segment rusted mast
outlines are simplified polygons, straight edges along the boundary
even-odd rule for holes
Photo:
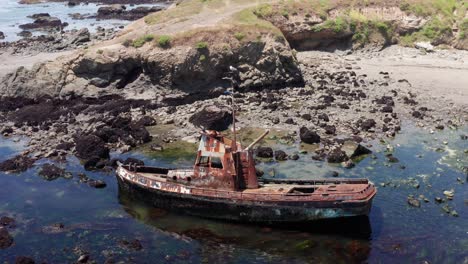
[[[232,110],[233,126],[233,139],[234,145],[233,152],[235,153],[237,150],[237,146],[236,127],[235,109],[234,98],[234,94],[235,90],[234,85],[234,75],[237,71],[238,70],[231,66],[230,65],[231,76],[230,81],[231,79],[231,87],[232,91],[231,96],[231,106]]]

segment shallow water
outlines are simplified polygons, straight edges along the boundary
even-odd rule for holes
[[[61,179],[49,182],[37,176],[38,166],[20,174],[0,174],[0,215],[14,216],[18,226],[11,230],[15,243],[10,249],[0,250],[0,260],[12,261],[16,255],[26,255],[53,263],[69,263],[77,260],[81,253],[78,249],[88,252],[93,260],[102,263],[110,256],[115,260],[136,263],[197,263],[201,262],[252,263],[420,263],[426,260],[432,263],[462,263],[468,261],[468,197],[466,177],[461,168],[468,165],[468,158],[464,150],[468,149],[468,141],[461,140],[460,135],[468,133],[468,128],[457,130],[445,130],[431,135],[426,131],[405,125],[402,133],[395,140],[382,144],[374,141],[377,159],[368,157],[359,162],[355,168],[348,170],[311,161],[309,155],[301,155],[301,160],[276,163],[261,164],[265,171],[273,169],[277,172],[275,177],[291,177],[310,178],[326,175],[329,170],[339,171],[341,177],[367,177],[379,187],[370,216],[346,221],[313,223],[306,226],[276,227],[252,226],[221,222],[173,214],[147,206],[140,201],[135,201],[119,191],[113,173],[85,172],[90,178],[105,180],[108,186],[104,189],[93,189],[79,182],[76,174],[84,172],[77,159],[71,157],[65,166],[75,177],[69,180]],[[148,164],[161,166],[190,165],[191,159],[175,160],[171,158],[150,158],[138,152],[123,154],[144,159]],[[4,139],[0,140],[0,161],[10,157],[21,150],[23,144]],[[421,208],[412,208],[407,203],[407,197],[412,194],[416,196],[423,195],[429,199],[428,203],[421,202]],[[125,248],[120,242],[124,240],[140,239],[143,246],[141,252]],[[386,161],[384,152],[388,143],[394,146],[394,154],[401,162],[391,164]],[[453,189],[455,193],[454,199],[443,204],[436,204],[433,199],[437,196],[444,197],[443,191]],[[43,232],[43,227],[62,222],[65,226],[65,232],[50,234]],[[441,207],[446,204],[459,213],[458,218],[445,213]],[[295,146],[280,146],[291,153]],[[417,181],[419,188],[414,188]]]
[[[89,14],[95,14],[99,7],[97,4],[83,4],[71,7],[68,6],[67,3],[44,3],[29,5],[18,4],[18,0],[0,0],[0,31],[4,32],[6,38],[0,41],[14,41],[20,39],[20,37],[16,35],[23,30],[19,29],[19,25],[27,23],[32,23],[34,20],[27,17],[33,14],[42,13],[48,13],[52,16],[60,18],[64,22],[69,22],[68,26],[64,28],[66,30],[79,29],[87,27],[91,32],[95,32],[95,29],[99,26],[105,28],[115,28],[129,24],[132,21],[116,20],[100,20],[92,19],[74,20],[68,15],[72,13]],[[127,5],[128,10],[141,6],[164,6],[167,4],[154,4],[150,5],[136,5],[132,7]],[[35,35],[40,35],[42,32],[34,32]]]

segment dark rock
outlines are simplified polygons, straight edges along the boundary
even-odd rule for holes
[[[36,160],[25,155],[19,155],[15,157],[4,161],[0,163],[0,171],[9,172],[21,172],[25,171],[33,166]]]
[[[0,33],[0,40],[6,39],[5,38],[5,36],[3,32],[1,30]]]
[[[437,124],[435,128],[441,130],[445,129],[443,128],[445,127],[441,124],[438,124],[438,126]]]
[[[256,153],[257,157],[264,158],[273,158],[273,152],[272,148],[268,147],[259,147],[256,149]]]
[[[392,163],[397,163],[399,162],[398,158],[395,157],[391,154],[387,154],[386,156],[388,161]]]
[[[290,155],[289,158],[291,160],[298,160],[300,158],[298,154],[292,154],[294,155]]]
[[[35,264],[35,262],[32,258],[23,256],[18,256],[20,257],[16,257],[15,262],[15,264]]]
[[[207,130],[211,130],[222,131],[227,129],[233,120],[230,111],[226,108],[219,107],[214,105],[206,107],[200,111],[196,113],[190,117],[189,121],[196,126],[201,127]]]
[[[18,26],[22,29],[30,30],[31,29],[39,29],[43,30],[52,29],[57,29],[61,30],[61,29],[69,24],[65,23],[62,23],[62,22],[59,18],[55,17],[51,17],[50,15],[46,13],[41,13],[43,14],[36,14],[29,17],[35,19],[33,23],[29,23],[20,25]]]
[[[131,241],[124,240],[120,241],[120,244],[125,247],[129,249],[132,249],[136,251],[139,251],[143,249],[143,247],[141,243],[138,239],[135,239]]]
[[[12,127],[5,127],[0,133],[3,135],[8,134],[12,134],[14,131]]]
[[[315,153],[317,154],[313,154],[311,158],[313,159],[311,160],[321,161],[325,160],[326,156],[324,153]]]
[[[101,180],[88,180],[87,182],[89,186],[97,189],[105,188],[107,186],[105,182]]]
[[[65,176],[65,170],[56,166],[57,165],[47,163],[47,164],[42,165],[42,166],[38,174],[44,179],[48,181],[56,180],[57,179],[61,177]]]
[[[461,140],[467,140],[468,139],[468,135],[460,135]]]
[[[132,124],[129,126],[130,130],[130,135],[136,140],[140,143],[147,143],[151,141],[152,139],[152,137],[145,127],[145,126],[141,124],[135,123],[136,124]]]
[[[412,116],[419,119],[423,119],[423,114],[419,111],[416,110],[412,112]]]
[[[393,98],[390,96],[382,96],[382,97],[375,100],[373,101],[378,104],[383,104],[387,106],[391,106],[390,107],[395,105]]]
[[[292,119],[294,118],[288,118],[283,122],[286,124],[295,124],[294,120]]]
[[[349,159],[345,152],[342,150],[337,148],[330,151],[327,156],[327,161],[330,163],[340,163],[345,161]]]
[[[8,230],[4,227],[0,227],[0,249],[5,249],[10,247],[13,243],[13,237],[9,234]]]
[[[153,118],[149,116],[143,116],[141,119],[136,122],[137,125],[146,126],[144,127],[149,126],[153,126],[157,124],[156,120]]]
[[[360,128],[364,131],[369,131],[370,129],[375,127],[376,123],[374,119],[367,119],[363,120],[360,120],[359,124]]]
[[[329,118],[327,114],[323,113],[322,113],[318,115],[318,117],[321,121],[322,120],[326,122],[329,122]]]
[[[85,136],[80,136],[75,139],[76,146],[75,151],[76,149],[76,157],[86,160],[91,158],[96,157],[107,159],[109,158],[109,149],[105,146],[105,142],[100,138],[94,135],[83,135]]]
[[[24,38],[28,38],[32,37],[32,33],[29,31],[22,31],[17,34],[17,35]]]
[[[280,150],[276,150],[274,153],[275,159],[278,161],[283,161],[287,160],[287,155],[284,151]]]
[[[304,120],[308,121],[312,120],[312,116],[309,114],[304,114],[301,116]]]
[[[13,218],[5,216],[4,216],[0,218],[0,226],[9,227],[14,227],[15,223],[15,220]]]
[[[388,106],[384,106],[381,110],[381,112],[386,113],[392,113],[393,111],[393,107],[386,105]]]
[[[330,135],[334,135],[336,132],[336,127],[333,125],[328,125],[324,127],[325,131],[326,134]]]
[[[133,158],[130,157],[126,159],[123,163],[123,164],[128,165],[132,165],[143,166],[145,165],[144,161],[134,158]]]
[[[103,166],[100,168],[99,167],[98,165],[102,159],[99,157],[92,157],[88,159],[87,159],[83,165],[84,169],[88,171],[96,170],[96,169],[101,169],[105,166]]]
[[[115,4],[115,5],[100,7],[98,10],[96,17],[98,19],[109,19],[132,20],[136,20],[141,18],[149,14],[155,12],[162,10],[162,7],[146,7],[142,6],[138,7],[128,10],[123,5]]]
[[[309,144],[313,144],[320,143],[320,136],[315,132],[311,131],[307,128],[306,127],[302,127],[300,130],[300,138],[302,142]]]
[[[63,142],[61,143],[60,143],[56,146],[56,150],[65,150],[67,151],[72,149],[75,145],[73,142]]]

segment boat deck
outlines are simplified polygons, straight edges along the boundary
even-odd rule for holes
[[[350,185],[337,184],[333,184],[333,180],[330,184],[309,184],[315,181],[305,181],[299,185],[290,183],[288,180],[278,180],[277,183],[260,183],[259,188],[257,189],[246,189],[239,192],[247,194],[301,194],[322,193],[326,193],[359,192],[365,189],[369,185],[360,182]],[[167,175],[161,174],[138,172],[138,175],[146,178],[151,180],[155,180],[161,182],[167,182]],[[187,187],[191,186],[188,183]],[[265,182],[271,182],[270,180]]]

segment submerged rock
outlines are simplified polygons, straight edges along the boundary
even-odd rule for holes
[[[9,172],[14,172],[16,173],[25,171],[33,166],[36,160],[36,159],[30,157],[26,155],[19,155],[15,157],[4,161],[0,163],[0,171]]]
[[[107,186],[105,182],[101,180],[88,180],[88,182],[87,182],[89,186],[97,189],[101,189],[106,187]]]
[[[9,227],[11,228],[12,227],[15,225],[15,220],[13,218],[5,216],[4,216],[0,218],[0,226]]]
[[[5,249],[9,247],[13,244],[13,238],[9,233],[7,229],[3,227],[0,227],[0,249]]]
[[[24,256],[18,256],[20,257],[16,257],[15,262],[15,264],[35,264],[35,262],[32,258]]]
[[[410,206],[414,207],[418,207],[418,209],[421,205],[420,201],[417,199],[411,196],[409,196],[407,200],[407,202]]]
[[[56,180],[57,179],[61,177],[64,177],[66,173],[65,170],[53,164],[45,164],[43,165],[42,165],[41,169],[38,174],[43,178],[48,181]]]
[[[287,160],[288,156],[284,151],[280,150],[276,150],[274,153],[275,159],[278,161],[283,161]]]
[[[139,251],[143,249],[143,247],[140,241],[141,240],[135,239],[131,241],[124,240],[120,241],[120,243],[123,247],[137,251]]]

